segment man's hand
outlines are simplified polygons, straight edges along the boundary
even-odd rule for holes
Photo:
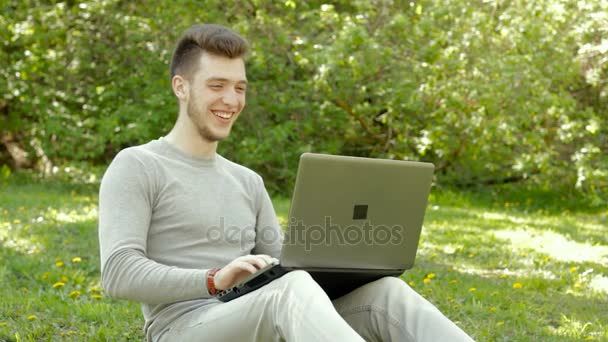
[[[273,262],[274,261],[278,262],[278,260],[267,255],[259,254],[261,255],[248,255],[239,257],[235,259],[215,274],[214,280],[216,289],[223,290],[232,286],[238,282],[244,279],[251,274]]]

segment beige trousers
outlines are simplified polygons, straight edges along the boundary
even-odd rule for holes
[[[386,277],[365,285],[332,302],[319,285],[304,271],[293,271],[254,292],[226,303],[222,303],[186,314],[175,322],[160,336],[159,341],[303,341],[307,342],[322,341],[472,341],[472,339],[431,304],[414,291],[402,279]]]

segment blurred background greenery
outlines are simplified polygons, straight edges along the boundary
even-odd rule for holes
[[[556,190],[599,207],[608,203],[608,0],[481,0],[403,1],[391,0],[287,1],[175,0],[139,1],[98,0],[82,1],[1,0],[0,47],[0,183],[18,168],[33,168],[46,175],[70,167],[106,166],[120,149],[161,137],[171,128],[177,115],[176,103],[171,92],[168,65],[176,39],[190,24],[210,22],[228,25],[250,40],[252,49],[247,61],[250,83],[247,107],[228,140],[220,145],[220,153],[259,172],[274,195],[289,194],[300,153],[307,151],[434,162],[437,168],[436,184],[462,187],[519,182]]]

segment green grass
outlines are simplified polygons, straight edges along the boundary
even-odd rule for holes
[[[583,340],[608,341],[608,212],[605,208],[593,209],[573,195],[563,195],[544,190],[505,187],[463,192],[445,189],[433,191],[428,209],[415,267],[401,277],[478,341],[566,341]],[[18,173],[0,192],[0,341],[93,340],[143,340],[141,312],[137,303],[113,300],[103,295],[99,282],[99,258],[96,223],[97,184],[35,179]],[[281,219],[285,220],[289,205],[289,200],[277,198],[274,205]]]

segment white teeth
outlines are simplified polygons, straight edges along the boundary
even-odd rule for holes
[[[221,118],[225,119],[229,119],[231,118],[233,113],[232,112],[214,111],[213,110],[213,114]]]

